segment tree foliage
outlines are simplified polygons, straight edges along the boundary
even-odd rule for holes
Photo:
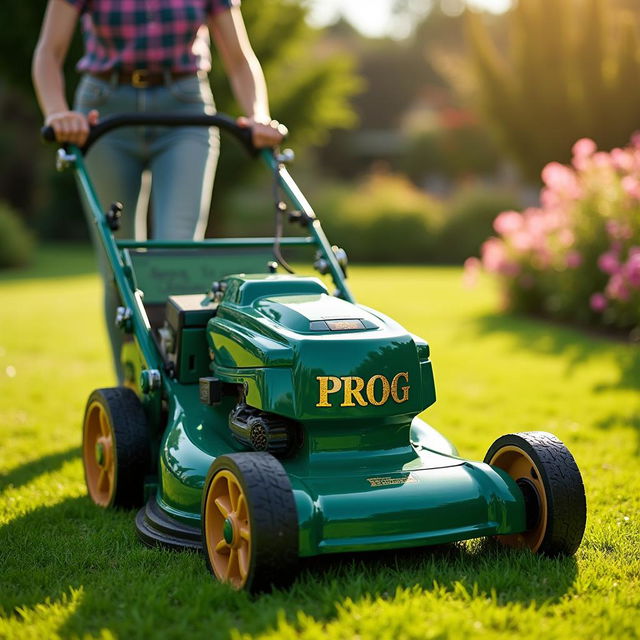
[[[467,25],[477,83],[478,98],[481,109],[498,133],[502,141],[528,177],[537,178],[546,163],[553,160],[565,162],[569,159],[573,143],[579,138],[590,137],[603,149],[623,145],[640,125],[640,94],[635,90],[640,74],[640,46],[637,14],[622,11],[603,0],[521,0],[509,16],[509,45],[504,52],[494,42],[478,14],[468,12]]]

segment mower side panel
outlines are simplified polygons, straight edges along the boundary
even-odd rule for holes
[[[378,450],[369,448],[365,431],[353,434],[354,450],[344,451],[344,442],[333,452],[304,451],[298,457],[282,461],[292,481],[299,522],[299,549],[301,557],[338,552],[422,546],[491,535],[519,532],[525,529],[524,503],[520,491],[510,477],[485,464],[472,462],[424,448],[425,443],[445,449],[448,441],[436,442],[427,425],[416,419],[411,432],[422,444]],[[184,406],[172,402],[170,421],[160,451],[160,481],[156,498],[159,507],[174,520],[199,528],[202,488],[208,469],[218,454],[242,449],[230,435],[225,422],[234,400],[229,398],[216,408],[200,404],[196,385],[180,385],[179,396]],[[389,425],[391,431],[401,428]]]
[[[228,416],[235,402],[233,398],[225,398],[219,406],[209,407],[200,402],[198,385],[184,385],[170,380],[172,389],[167,426],[160,446],[159,477],[157,499],[162,509],[181,522],[199,527],[202,493],[202,488],[209,468],[218,455],[244,449],[233,439],[228,428]]]
[[[381,477],[352,476],[340,478],[339,489],[335,478],[292,478],[299,518],[300,534],[300,556],[308,556],[330,553],[390,549],[438,544],[491,535],[520,532],[525,529],[524,505],[520,492],[512,481],[485,464],[460,461],[454,466],[391,474]]]

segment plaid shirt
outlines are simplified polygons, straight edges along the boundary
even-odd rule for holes
[[[139,68],[154,71],[169,70],[175,72],[186,72],[200,70],[209,71],[211,64],[208,33],[200,28],[206,21],[208,17],[240,4],[239,0],[66,0],[81,12],[82,28],[85,45],[85,54],[78,63],[77,70],[84,72],[101,72],[117,69],[130,72]]]

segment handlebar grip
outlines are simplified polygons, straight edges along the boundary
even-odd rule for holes
[[[256,155],[259,151],[253,144],[252,129],[238,126],[233,118],[224,114],[207,115],[193,114],[186,115],[171,113],[163,114],[125,113],[107,117],[94,126],[90,127],[89,136],[81,150],[85,155],[92,145],[101,137],[113,129],[129,126],[168,126],[172,127],[185,126],[204,126],[208,127],[215,126],[232,134],[245,148],[252,155]],[[41,136],[45,142],[55,142],[56,138],[54,130],[50,125],[41,128]]]
[[[234,122],[234,129],[232,133],[239,141],[243,145],[250,155],[254,155],[257,154],[258,150],[253,143],[252,128],[244,128],[238,127]],[[230,131],[232,129],[226,129]]]
[[[56,142],[56,136],[53,127],[49,126],[43,126],[40,130],[40,134],[43,141],[48,142]]]

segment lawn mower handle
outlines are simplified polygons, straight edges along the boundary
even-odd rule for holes
[[[251,128],[247,128],[238,126],[235,119],[223,114],[208,115],[194,114],[160,114],[125,113],[107,117],[100,121],[97,125],[90,127],[90,132],[85,145],[80,149],[85,156],[91,146],[102,136],[113,129],[128,126],[139,126],[143,125],[176,127],[183,126],[204,126],[209,127],[214,126],[229,132],[240,141],[251,155],[256,155],[258,150],[253,144]],[[56,142],[55,132],[51,126],[46,126],[41,128],[41,137],[48,142]]]

